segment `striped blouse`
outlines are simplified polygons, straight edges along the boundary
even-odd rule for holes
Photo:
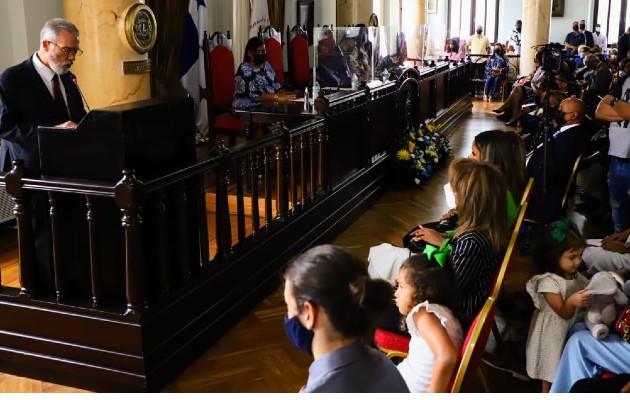
[[[453,248],[450,254],[457,286],[461,297],[464,313],[473,319],[479,312],[487,299],[501,258],[501,254],[494,252],[490,241],[486,235],[479,231],[470,231],[454,237],[452,242]]]

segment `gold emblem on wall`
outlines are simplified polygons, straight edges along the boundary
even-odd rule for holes
[[[157,26],[154,14],[148,6],[138,3],[130,7],[125,17],[125,34],[128,42],[132,49],[142,54],[149,52],[155,43],[157,32]]]

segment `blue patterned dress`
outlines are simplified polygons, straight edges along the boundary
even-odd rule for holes
[[[233,108],[242,109],[247,109],[248,107],[260,104],[262,93],[276,93],[281,87],[277,80],[271,65],[265,61],[263,68],[254,68],[249,62],[243,62],[239,67],[234,77],[235,83],[235,98],[232,104]]]

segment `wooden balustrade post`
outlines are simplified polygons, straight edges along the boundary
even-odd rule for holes
[[[263,170],[265,193],[265,226],[268,230],[273,219],[272,212],[272,194],[270,170],[271,158],[269,153],[271,148],[266,147],[262,149],[263,153]]]
[[[290,196],[291,208],[291,212],[294,216],[297,210],[296,206],[298,201],[297,198],[298,193],[297,191],[296,168],[296,144],[294,138],[289,138],[289,167],[290,169],[289,174]]]
[[[98,254],[99,244],[99,239],[97,226],[96,222],[97,216],[94,211],[93,196],[86,196],[86,203],[87,211],[86,216],[88,224],[89,245],[90,263],[90,273],[93,307],[96,308],[100,307],[102,296],[101,271],[102,270],[100,254]]]
[[[199,174],[197,177],[198,193],[198,197],[197,201],[198,205],[199,243],[200,257],[200,264],[202,268],[208,268],[210,256],[208,232],[208,227],[206,203],[206,194],[204,180],[204,174]]]
[[[123,177],[115,187],[115,203],[121,210],[123,214],[121,223],[124,230],[125,252],[125,266],[127,309],[124,315],[141,315],[147,306],[146,285],[142,235],[141,231],[142,221],[139,211],[144,195],[142,183],[135,178],[133,170],[123,170]]]
[[[237,227],[238,241],[243,242],[246,236],[245,229],[245,216],[244,193],[244,180],[246,165],[246,159],[240,158],[235,161],[235,165],[237,197]]]
[[[305,210],[308,192],[307,191],[306,163],[306,155],[308,144],[308,133],[302,133],[300,136],[300,170],[301,204],[301,208]]]
[[[152,204],[153,209],[151,214],[156,218],[155,245],[160,249],[166,249],[170,244],[168,238],[168,233],[169,227],[167,221],[170,211],[168,207],[168,197],[163,188],[161,188],[154,193],[155,198]],[[167,257],[158,257],[156,263],[158,279],[159,291],[162,297],[166,296],[171,290],[170,263]]]
[[[318,149],[318,181],[317,183],[318,195],[323,196],[325,192],[329,190],[329,182],[327,179],[327,168],[326,162],[327,158],[326,149],[327,135],[324,127],[318,129],[317,135]]]
[[[284,169],[285,155],[285,141],[288,141],[288,131],[281,122],[276,124],[275,123],[271,133],[283,133],[284,135],[281,141],[277,142],[274,146],[275,151],[276,171],[276,191],[277,195],[276,204],[276,220],[281,221],[285,221],[288,213],[288,198],[286,178]]]
[[[251,187],[251,197],[252,219],[252,236],[255,237],[259,230],[260,226],[259,203],[258,204],[259,197],[257,179],[260,170],[259,166],[260,162],[258,152],[254,155],[249,156],[250,164],[249,169],[251,172],[251,176],[254,184]]]
[[[14,160],[12,163],[13,167],[11,171],[6,174],[5,179],[7,192],[12,198],[14,202],[13,213],[16,218],[18,230],[19,277],[21,289],[19,295],[21,297],[31,298],[37,287],[36,254],[31,216],[31,207],[29,203],[30,196],[28,192],[22,189],[22,178],[24,174],[24,165],[23,160]]]
[[[217,246],[217,255],[224,257],[230,254],[232,242],[228,198],[228,187],[229,153],[226,153],[219,167],[215,169],[216,178],[215,182],[216,190],[216,224]]]
[[[52,241],[53,268],[54,274],[54,280],[56,295],[56,302],[62,302],[65,292],[64,277],[65,273],[63,270],[62,263],[60,259],[59,248],[59,231],[58,226],[57,203],[55,194],[52,192],[48,192],[50,206],[49,211],[51,221]]]

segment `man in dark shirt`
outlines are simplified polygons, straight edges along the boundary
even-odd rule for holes
[[[630,49],[630,27],[628,27],[627,31],[622,35],[618,38],[617,46],[618,48],[618,55],[619,59],[627,58],[627,54]]]
[[[586,21],[582,19],[579,23],[579,30],[585,37],[585,45],[591,48],[594,47],[594,40],[593,33],[587,30],[586,29]]]
[[[579,25],[577,21],[573,21],[572,26],[572,32],[568,33],[565,39],[564,45],[567,49],[566,52],[567,56],[572,56],[577,54],[578,47],[586,42],[585,35],[579,32]]]

